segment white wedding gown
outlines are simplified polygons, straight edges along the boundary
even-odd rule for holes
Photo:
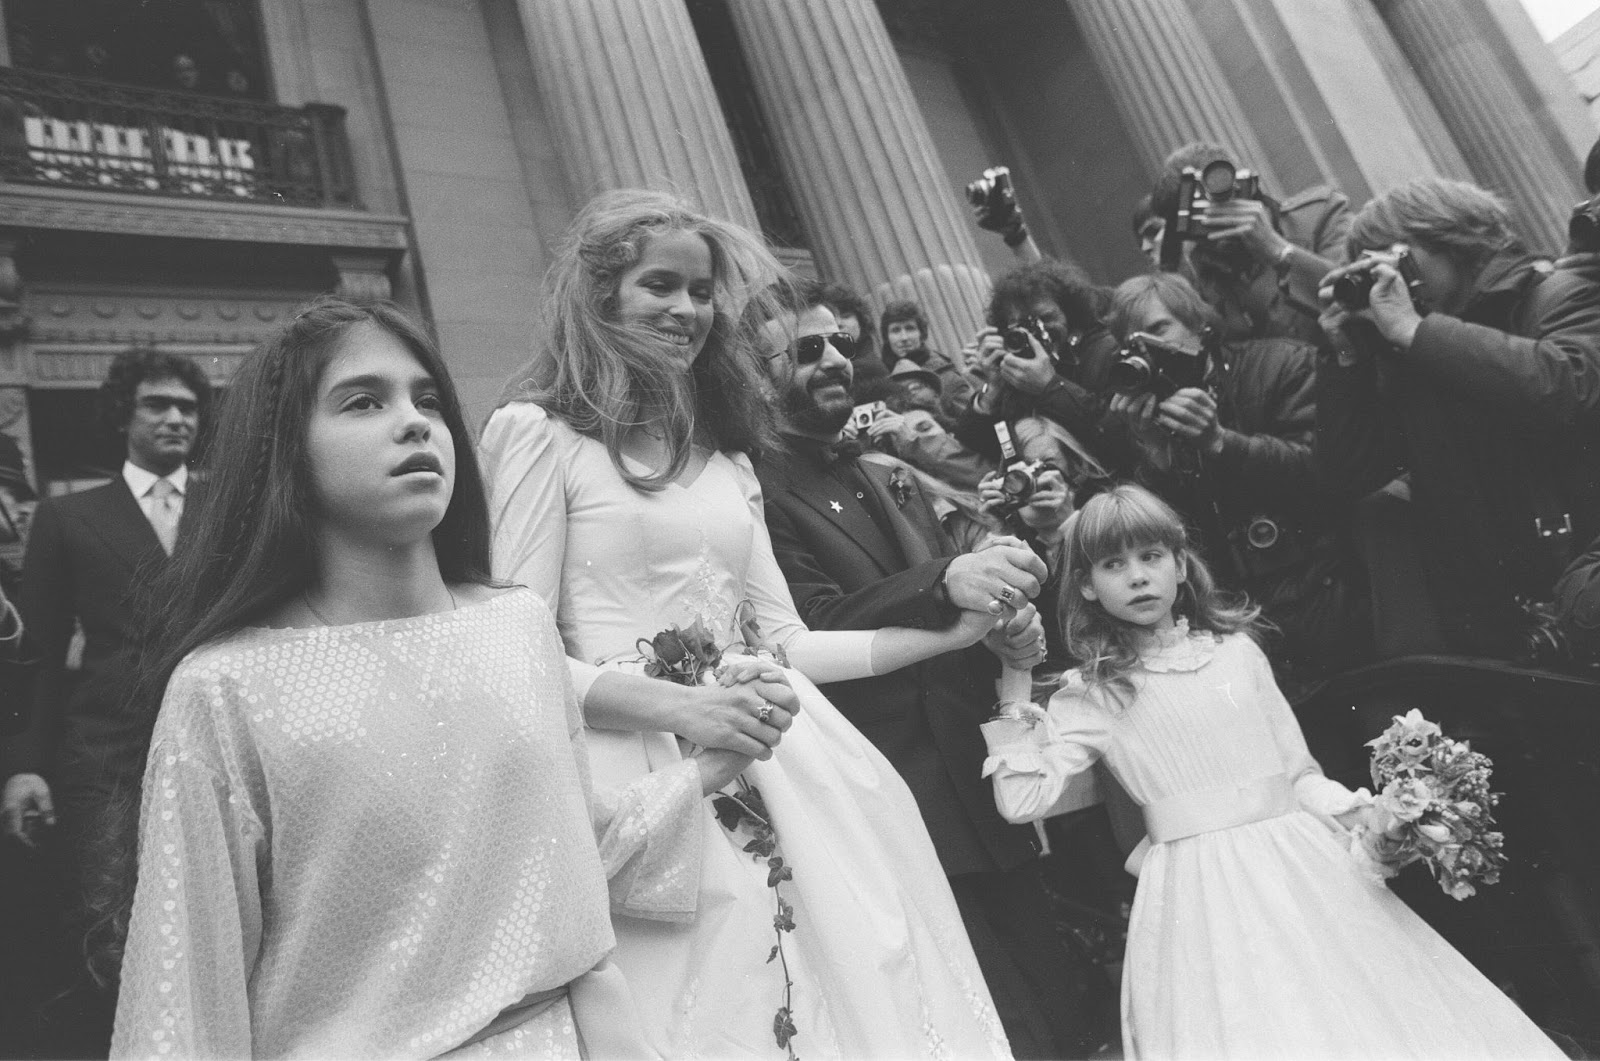
[[[745,775],[764,795],[794,880],[783,885],[797,926],[784,942],[793,988],[794,1049],[804,1058],[1009,1057],[1006,1039],[914,799],[894,769],[801,673],[789,672],[804,706],[771,761],[753,763]],[[498,409],[485,428],[482,447],[493,512],[496,575],[536,588],[551,603],[570,656],[589,663],[637,654],[636,640],[702,616],[725,642],[733,640],[733,612],[742,599],[754,603],[765,636],[782,644],[804,638],[865,659],[871,633],[809,633],[800,622],[767,538],[757,481],[744,457],[715,454],[694,482],[648,493],[633,489],[616,473],[603,446],[528,403]],[[770,961],[775,907],[765,871],[717,821],[706,801],[701,863],[674,871],[699,874],[698,908],[691,921],[676,923],[617,916],[615,960],[638,998],[648,1036],[664,1057],[783,1057],[772,1030],[785,985],[780,962]],[[589,731],[589,747],[597,792],[682,759],[677,741],[667,733]]]

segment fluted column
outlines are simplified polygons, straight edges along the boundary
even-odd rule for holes
[[[919,302],[929,318],[934,347],[952,355],[982,320],[989,287],[987,274],[969,232],[959,189],[951,187],[878,10],[870,0],[735,0],[729,7],[791,192],[798,202],[821,274],[868,290],[879,305],[892,298],[912,298]]]
[[[1545,135],[1537,115],[1529,114],[1529,103],[1516,88],[1488,34],[1497,31],[1476,0],[1379,0],[1379,7],[1396,40],[1420,78],[1479,183],[1506,197],[1521,233],[1537,251],[1557,251],[1564,246],[1567,220],[1573,203],[1582,195],[1577,159]]]
[[[709,212],[759,231],[754,207],[683,0],[517,0],[536,78],[547,101],[571,185],[583,198],[614,188],[645,187],[680,194]]]
[[[1261,174],[1266,188],[1280,188],[1269,160],[1189,8],[1180,0],[1074,0],[1071,7],[1085,40],[1112,93],[1124,123],[1152,176],[1159,173],[1166,155],[1180,145],[1198,140],[1211,140],[1237,151],[1242,162]]]

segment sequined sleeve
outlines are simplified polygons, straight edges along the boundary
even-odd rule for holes
[[[207,687],[193,672],[178,671],[170,685],[146,767],[141,818],[137,887],[122,972],[111,1057],[247,1057],[253,1053],[247,986],[260,944],[262,924],[260,870],[268,854],[264,828],[243,789],[229,780],[214,749],[215,735],[203,722],[216,687]]]

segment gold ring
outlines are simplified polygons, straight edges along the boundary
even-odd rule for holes
[[[1013,605],[1017,591],[1010,585],[1004,585],[999,592],[999,599],[1008,605]]]

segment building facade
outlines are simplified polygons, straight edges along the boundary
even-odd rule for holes
[[[679,192],[713,212],[764,230],[794,266],[856,286],[876,303],[912,296],[930,313],[936,347],[953,351],[981,320],[990,276],[1013,262],[998,238],[975,227],[961,189],[989,164],[1009,164],[1039,244],[1109,284],[1141,269],[1129,213],[1171,147],[1200,137],[1228,143],[1277,195],[1327,182],[1359,201],[1415,174],[1470,178],[1505,194],[1534,247],[1558,250],[1595,124],[1515,0],[155,0],[5,0],[0,43],[0,429],[16,440],[27,480],[46,493],[113,474],[121,447],[93,424],[92,393],[114,353],[140,342],[195,355],[221,383],[241,356],[316,291],[391,296],[430,322],[479,420],[508,373],[529,355],[541,276],[563,229],[589,195],[640,184]]]

